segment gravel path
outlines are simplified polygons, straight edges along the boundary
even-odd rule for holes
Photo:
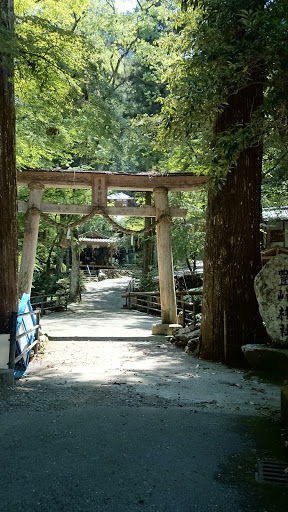
[[[89,337],[123,337],[127,338],[136,337],[145,337],[151,335],[152,323],[159,322],[159,319],[136,311],[128,311],[124,308],[125,300],[122,296],[125,292],[130,279],[126,277],[111,279],[98,282],[93,281],[87,284],[87,288],[82,296],[82,300],[80,304],[70,304],[67,311],[52,314],[42,317],[42,323],[43,331],[48,333],[49,337]]]

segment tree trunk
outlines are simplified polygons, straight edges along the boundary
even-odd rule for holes
[[[70,289],[69,300],[73,302],[77,300],[81,297],[80,288],[80,275],[79,252],[79,248],[77,232],[76,230],[71,233],[71,256],[72,264],[71,262],[70,285]]]
[[[63,272],[63,266],[65,251],[62,247],[57,247],[56,254],[56,273],[59,274]]]
[[[253,285],[255,276],[261,268],[260,249],[260,241],[262,146],[261,141],[242,151],[237,161],[228,174],[226,183],[221,190],[210,190],[208,196],[207,224],[204,263],[204,277],[200,356],[205,358],[237,365],[244,361],[240,347],[246,343],[265,342],[266,336],[260,315]],[[216,135],[239,124],[243,126],[251,121],[251,116],[263,100],[261,77],[257,76],[252,84],[230,96],[228,104],[216,122]]]
[[[0,311],[0,334],[9,333],[11,316],[18,309],[17,304],[17,215],[16,198],[17,194],[16,179],[15,148],[15,119],[13,77],[13,66],[12,61],[0,53],[0,220]],[[9,0],[1,0],[0,5],[0,18],[1,30],[13,30],[13,1]]]
[[[144,275],[148,273],[153,263],[154,251],[154,244],[152,238],[152,231],[150,231],[144,235],[143,248],[143,273]],[[145,194],[145,205],[151,205],[152,192],[147,191]],[[149,228],[154,220],[146,216],[145,221],[145,228]]]
[[[186,259],[186,263],[188,268],[191,273],[193,273],[194,270],[195,272],[195,267],[194,265],[192,270],[192,268],[188,257]],[[195,260],[195,258],[193,258],[193,263]]]

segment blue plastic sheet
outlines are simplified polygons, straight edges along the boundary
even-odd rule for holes
[[[36,332],[36,329],[28,333],[26,332],[33,328],[36,324],[36,319],[34,314],[25,316],[24,317],[18,316],[24,313],[33,312],[33,309],[30,303],[30,298],[29,294],[23,293],[19,306],[17,321],[16,332],[16,337],[23,334],[19,339],[16,339],[16,357],[21,354],[24,348],[32,344],[34,340]],[[30,350],[24,354],[17,364],[16,370],[21,371],[25,371],[28,366],[31,350]]]
[[[24,376],[28,374],[29,374],[29,370],[14,370],[14,379],[17,380],[21,379]]]

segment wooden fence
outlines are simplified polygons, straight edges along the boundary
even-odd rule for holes
[[[30,301],[33,308],[39,308],[42,316],[47,311],[59,311],[63,309],[67,311],[68,299],[68,293],[57,294],[45,294],[36,296],[32,296]]]
[[[124,307],[144,312],[156,316],[161,316],[161,310],[160,293],[159,291],[151,292],[128,291],[121,296],[126,299],[126,303]],[[176,295],[177,313],[179,316],[180,323],[184,326],[190,323],[196,323],[196,314],[201,312],[201,305],[196,304],[195,297],[202,296],[202,291],[176,291]]]

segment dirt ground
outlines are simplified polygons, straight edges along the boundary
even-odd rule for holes
[[[223,365],[201,360],[186,354],[180,349],[173,346],[165,336],[151,336],[152,323],[157,323],[161,319],[123,308],[125,301],[121,296],[125,290],[128,282],[127,278],[115,279],[89,283],[81,303],[69,305],[67,312],[53,313],[42,318],[42,331],[48,334],[49,340],[44,353],[37,356],[30,363],[27,374],[18,381],[9,399],[10,407],[54,408],[65,407],[78,406],[79,402],[113,404],[126,403],[135,407],[145,404],[153,404],[167,406],[172,403],[197,410],[227,411],[243,415],[279,415],[280,407],[280,389],[277,385],[267,382],[250,372],[229,368]],[[6,406],[0,402],[0,407]]]

